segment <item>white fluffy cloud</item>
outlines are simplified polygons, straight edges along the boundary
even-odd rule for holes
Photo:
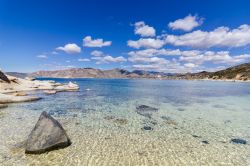
[[[128,60],[133,63],[132,67],[136,69],[145,70],[150,70],[170,72],[197,72],[208,69],[202,66],[206,62],[216,64],[220,64],[231,65],[245,62],[249,57],[250,59],[250,54],[232,55],[227,51],[220,51],[216,52],[212,51],[190,50],[184,51],[177,49],[172,50],[170,49],[144,49],[146,50],[132,51],[128,53],[129,57]],[[166,56],[175,56],[175,58],[173,59],[165,58]],[[164,57],[157,57],[159,56],[164,56]]]
[[[37,58],[41,58],[45,59],[48,58],[47,55],[43,54],[39,55],[37,55]]]
[[[128,58],[129,61],[135,63],[152,63],[150,64],[154,63],[161,64],[165,64],[169,62],[169,61],[163,58],[155,57],[144,57],[136,56],[132,56]]]
[[[186,31],[190,31],[194,28],[201,25],[203,21],[202,20],[204,19],[201,19],[196,16],[189,15],[182,19],[179,19],[173,22],[171,22],[168,24],[169,28],[174,29],[172,30],[176,30],[178,29]]]
[[[70,43],[68,44],[64,45],[66,46],[61,47],[57,47],[56,50],[60,50],[65,52],[69,54],[81,53],[79,52],[81,52],[81,48],[76,44],[74,43]]]
[[[126,58],[125,58],[121,56],[117,57],[113,57],[109,55],[105,55],[105,56],[94,57],[90,58],[97,61],[96,64],[101,64],[108,63],[106,64],[111,63],[119,63],[127,61]]]
[[[194,68],[199,66],[193,63],[185,63],[184,66],[188,68]]]
[[[88,47],[100,47],[109,46],[113,43],[110,41],[105,41],[102,39],[92,39],[92,37],[90,36],[86,36],[83,40],[83,46]]]
[[[151,37],[155,36],[155,34],[156,32],[154,28],[147,25],[142,21],[138,22],[137,22],[134,24],[135,28],[134,33],[138,35],[141,35],[143,37]]]
[[[81,62],[89,62],[90,60],[91,59],[83,58],[79,58],[78,61]]]
[[[166,35],[165,37],[165,41],[167,44],[171,44],[177,46],[188,46],[198,48],[222,47],[238,47],[245,46],[250,44],[250,26],[245,24],[244,24],[235,29],[230,30],[228,27],[220,27],[215,29],[215,30],[207,32],[208,31],[204,31],[198,30],[193,32],[178,36],[176,35]]]
[[[59,53],[55,51],[52,51],[51,54],[53,55],[57,55]]]
[[[76,66],[70,65],[63,65],[59,63],[55,62],[51,62],[53,63],[42,64],[41,66],[46,67],[46,70],[50,69],[51,70],[61,70],[71,68],[76,68]]]
[[[95,56],[90,59],[96,60],[96,64],[100,64],[117,63],[125,62],[128,60],[122,56],[116,57],[115,57],[108,55],[105,54],[101,51],[95,50],[91,52],[91,55]]]
[[[172,61],[167,62],[169,63],[165,63],[157,64],[159,63],[143,64],[136,64],[131,66],[135,69],[141,70],[154,71],[155,71],[171,73],[183,73],[195,71],[196,70],[192,68],[188,65],[189,67],[184,66],[186,65],[180,65],[182,64]]]
[[[166,55],[181,55],[181,51],[178,49],[174,50],[160,49],[146,49],[144,50],[134,51],[130,51],[128,54],[128,55],[133,56],[140,56],[144,57],[151,56]]]
[[[156,48],[156,49],[160,48],[164,45],[164,41],[159,39],[149,38],[142,38],[136,41],[130,40],[127,43],[129,47],[136,48],[136,49],[143,48]]]
[[[195,56],[201,53],[202,52],[198,50],[194,50],[182,51],[179,49],[146,49],[144,50],[135,51],[131,51],[127,54],[129,55],[132,56],[145,56],[143,57],[148,56],[181,56],[179,55],[186,56]]]
[[[244,54],[232,56],[228,51],[220,51],[216,52],[212,51],[206,51],[194,56],[181,56],[179,60],[182,61],[197,64],[202,64],[205,62],[211,62],[215,64],[232,64],[241,63],[245,61],[249,58],[250,58],[250,54]]]
[[[95,50],[90,53],[90,54],[97,57],[103,56],[103,52],[101,51]]]

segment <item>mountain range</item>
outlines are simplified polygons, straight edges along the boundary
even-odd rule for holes
[[[186,74],[173,73],[175,74],[169,73],[150,71],[138,70],[130,71],[123,69],[119,69],[103,70],[91,68],[74,68],[62,70],[46,71],[39,71],[31,73],[23,73],[11,72],[7,72],[8,75],[19,77],[40,77],[63,78],[137,78],[160,79],[212,79],[216,80],[218,79],[241,80],[250,80],[250,63],[246,63],[239,65],[235,66],[222,70],[214,72],[210,72],[204,71],[196,73],[184,73]]]

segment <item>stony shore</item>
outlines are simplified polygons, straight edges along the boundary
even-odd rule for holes
[[[43,90],[45,94],[54,94],[58,92],[67,91],[75,91],[79,90],[79,86],[77,84],[70,82],[68,84],[64,84],[58,83],[54,81],[42,81],[36,80],[32,78],[26,78],[24,79],[11,76],[7,75],[4,75],[4,79],[0,78],[0,104],[4,104],[20,102],[26,102],[38,100],[40,99],[40,97],[28,95],[29,90],[30,91],[39,90]],[[6,80],[7,77],[8,80]]]

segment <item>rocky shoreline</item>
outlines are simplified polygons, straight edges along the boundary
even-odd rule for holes
[[[24,79],[6,75],[2,72],[1,71],[0,80],[0,104],[5,104],[21,102],[26,102],[35,101],[41,99],[41,98],[36,96],[30,95],[27,93],[30,91],[42,90],[45,94],[54,94],[58,92],[67,91],[77,91],[79,90],[79,86],[77,84],[70,82],[68,84],[64,84],[58,83],[54,81],[41,81],[33,79],[28,77]]]
[[[42,98],[28,94],[29,91],[42,90],[46,94],[54,94],[58,92],[73,91],[78,91],[79,87],[77,84],[70,82],[68,84],[64,84],[58,83],[54,81],[42,81],[36,80],[32,78],[27,78],[23,79],[7,75],[0,71],[0,109],[7,108],[9,103],[27,102],[36,101]],[[42,112],[38,121],[28,138],[25,142],[23,146],[25,147],[25,153],[34,154],[38,154],[46,152],[52,150],[62,148],[69,146],[71,142],[61,124],[46,112]]]

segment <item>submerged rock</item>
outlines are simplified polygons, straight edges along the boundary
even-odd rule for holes
[[[118,118],[114,120],[114,123],[121,125],[125,125],[129,122],[127,121],[129,120],[125,119]]]
[[[231,143],[242,144],[247,144],[247,141],[243,139],[239,138],[235,138],[237,139],[231,139],[230,143],[231,141]]]
[[[158,110],[158,108],[151,107],[146,105],[141,105],[137,107],[136,108],[136,109],[142,111],[146,111],[157,112]]]
[[[146,105],[141,105],[137,107],[136,108],[136,112],[140,115],[150,118],[152,117],[152,113],[159,111],[158,110],[158,108],[151,107]]]
[[[153,128],[149,126],[145,126],[141,129],[146,130],[153,130]]]
[[[164,120],[169,120],[171,118],[167,116],[162,116],[160,117]]]
[[[148,125],[149,126],[154,125],[154,126],[158,124],[158,122],[156,120],[152,119],[144,119],[143,122],[144,125]]]
[[[161,116],[161,118],[165,121],[162,121],[166,124],[171,125],[178,125],[178,123],[170,117],[166,116]]]
[[[181,111],[185,111],[185,109],[183,108],[179,108],[176,110]]]
[[[225,123],[223,124],[228,124],[233,122],[231,120],[227,120],[223,122]]]
[[[218,108],[226,108],[224,105],[216,104],[214,105],[213,106],[213,107]]]
[[[157,121],[151,121],[149,122],[153,125],[157,125]]]
[[[123,118],[117,118],[114,116],[105,116],[104,119],[110,121],[119,125],[124,125],[128,124],[128,120]]]
[[[3,108],[5,108],[9,106],[6,104],[0,104],[0,109]]]
[[[175,121],[171,119],[169,120],[165,120],[164,123],[170,125],[177,125],[179,124]]]
[[[105,116],[104,119],[107,120],[111,120],[115,119],[115,116]]]
[[[205,144],[209,144],[210,143],[206,140],[202,140],[204,141],[200,141]]]
[[[200,138],[202,137],[194,134],[192,136],[195,138]]]
[[[40,116],[34,128],[31,132],[26,143],[25,152],[25,153],[34,154],[38,154],[42,153],[56,149],[63,148],[68,146],[72,143],[71,142],[67,135],[65,131],[59,122],[49,115],[44,111]]]

